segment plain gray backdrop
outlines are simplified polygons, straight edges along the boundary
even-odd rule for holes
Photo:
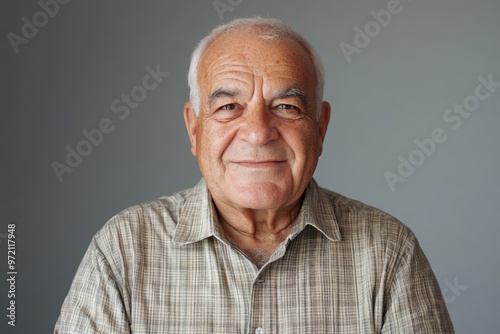
[[[192,48],[212,27],[237,17],[260,16],[281,18],[310,41],[323,58],[326,74],[325,99],[332,103],[332,116],[323,154],[314,177],[322,186],[380,208],[399,218],[415,232],[437,276],[458,333],[499,333],[500,323],[499,311],[500,247],[500,176],[500,86],[479,87],[480,99],[475,97],[481,78],[500,83],[500,2],[493,0],[400,0],[329,1],[240,0],[146,1],[61,1],[57,9],[50,0],[25,1],[4,0],[1,5],[2,50],[1,184],[0,277],[7,277],[7,223],[16,222],[16,327],[7,325],[8,286],[5,278],[0,282],[0,333],[51,333],[73,277],[92,236],[111,216],[131,205],[193,186],[201,176],[191,152],[181,110],[188,97],[186,75]],[[149,92],[141,85],[148,68],[169,73]],[[84,132],[99,128],[103,121],[108,132],[88,147]],[[82,151],[86,156],[67,165],[68,149]],[[132,94],[137,100],[126,115],[122,94]],[[53,166],[68,166],[58,178]],[[471,110],[458,113],[462,103]],[[392,176],[392,189],[385,176]],[[438,142],[431,139],[434,130]]]

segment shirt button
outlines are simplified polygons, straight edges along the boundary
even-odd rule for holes
[[[261,283],[259,284],[265,283],[265,279],[257,279],[257,283]]]
[[[260,327],[256,329],[255,334],[263,334],[265,333],[263,328]]]

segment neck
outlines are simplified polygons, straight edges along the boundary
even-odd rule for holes
[[[222,223],[224,230],[227,228],[234,232],[246,237],[253,238],[257,240],[265,240],[273,239],[281,235],[286,234],[298,215],[302,202],[302,198],[291,205],[280,209],[271,210],[237,209],[225,205],[214,200],[215,205],[218,216]]]
[[[214,202],[217,209],[220,225],[226,238],[233,244],[243,252],[259,267],[266,263],[277,248],[289,235],[294,222],[300,210],[302,200],[301,199],[295,203],[281,210],[236,210]]]

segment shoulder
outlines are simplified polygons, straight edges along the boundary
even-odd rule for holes
[[[200,187],[198,185],[192,188],[182,190],[168,196],[163,196],[156,199],[131,206],[123,210],[108,220],[105,224],[94,236],[94,242],[102,247],[109,248],[118,246],[123,251],[124,248],[130,248],[137,244],[159,236],[163,239],[170,239],[174,233],[181,214],[186,203],[200,195]]]
[[[324,188],[320,188],[320,192],[328,201],[332,207],[343,240],[350,240],[359,243],[377,245],[387,249],[388,248],[392,249],[410,247],[416,246],[417,240],[414,234],[408,226],[392,215],[380,209]]]
[[[390,214],[382,210],[357,200],[348,197],[328,189],[319,187],[321,195],[328,199],[328,201],[333,207],[337,219],[342,221],[351,219],[360,220],[368,220],[374,223],[386,223],[399,225],[400,224],[399,220]]]

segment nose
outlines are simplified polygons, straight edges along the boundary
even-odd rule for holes
[[[280,136],[275,126],[275,119],[271,111],[262,103],[258,105],[247,108],[238,132],[238,137],[254,146],[261,146],[265,145],[271,141],[275,140]]]

